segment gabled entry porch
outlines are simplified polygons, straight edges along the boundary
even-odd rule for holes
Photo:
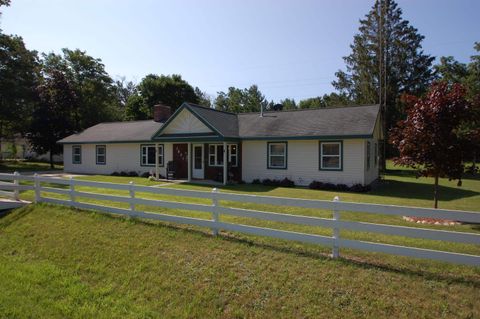
[[[225,185],[231,181],[241,181],[241,142],[228,141],[203,141],[177,142],[155,143],[156,156],[155,171],[155,178],[160,179],[160,169],[168,177],[170,172],[172,173],[171,178],[190,181],[201,180],[210,180],[220,182]]]

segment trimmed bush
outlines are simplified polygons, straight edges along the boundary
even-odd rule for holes
[[[111,176],[120,176],[120,173],[115,171],[116,172],[111,173]]]
[[[138,177],[139,176],[137,172],[133,171],[130,171],[128,174],[129,177]]]
[[[285,178],[281,181],[280,182],[280,186],[285,187],[294,187],[295,185],[294,181],[291,180],[287,178]]]
[[[151,176],[149,172],[145,172],[141,174],[141,177],[145,178],[149,178]]]
[[[354,192],[367,192],[371,190],[371,187],[368,185],[364,186],[360,184],[356,184],[349,187],[348,185],[344,184],[340,184],[326,183],[318,181],[312,181],[309,185],[310,190],[311,189],[321,190],[334,191],[338,191],[347,192],[345,191]]]
[[[260,179],[254,179],[252,182],[252,184],[261,184],[261,183]]]
[[[124,171],[121,171],[119,174],[119,176],[128,176],[128,173]]]

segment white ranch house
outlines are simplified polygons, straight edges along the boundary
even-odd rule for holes
[[[255,179],[291,179],[298,185],[307,185],[314,180],[339,184],[370,184],[379,177],[379,141],[382,137],[378,105],[267,112],[235,114],[184,102],[172,116],[169,107],[164,105],[156,105],[154,110],[155,120],[106,123],[101,123],[58,141],[64,146],[64,168],[66,172],[90,174],[109,174],[122,171],[142,173],[150,172],[158,178],[167,177],[191,181],[200,180],[218,180],[225,184],[230,181],[240,181],[251,182]]]

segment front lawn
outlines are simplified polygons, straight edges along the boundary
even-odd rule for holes
[[[11,318],[271,318],[386,318],[475,318],[480,316],[480,272],[479,268],[439,264],[403,258],[396,258],[397,262],[380,260],[379,256],[369,261],[358,257],[354,260],[332,260],[323,254],[327,251],[318,246],[279,241],[269,242],[229,233],[215,238],[203,231],[187,227],[172,227],[162,223],[147,223],[134,219],[113,218],[106,215],[38,203],[19,209],[0,219],[0,317]]]
[[[16,171],[21,172],[47,171],[52,170],[49,163],[32,161],[16,160],[0,160],[0,173],[12,173]],[[63,170],[63,164],[55,164],[54,170]]]

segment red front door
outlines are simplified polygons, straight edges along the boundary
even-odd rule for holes
[[[184,143],[185,144],[173,144],[173,160],[175,163],[175,178],[188,178],[188,144]]]

